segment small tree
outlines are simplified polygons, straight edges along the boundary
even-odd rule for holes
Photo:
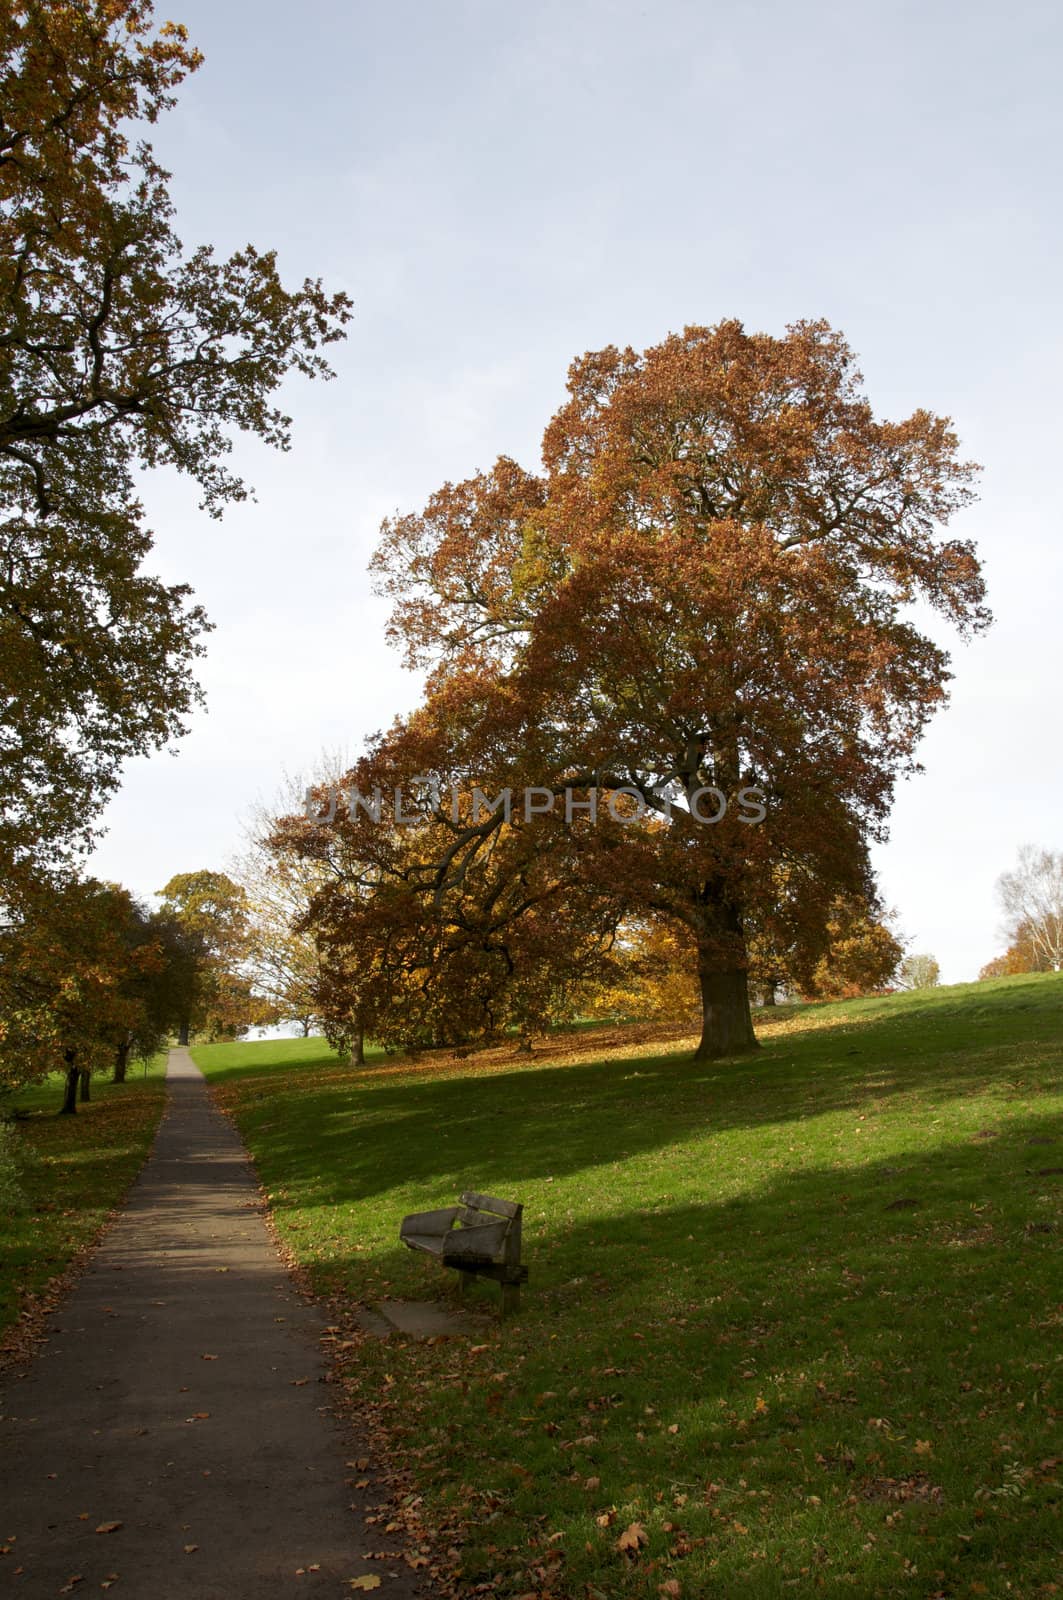
[[[1042,945],[1033,939],[1029,925],[1023,920],[1014,931],[1014,936],[1005,953],[985,964],[979,973],[979,979],[986,979],[1053,970]]]
[[[913,954],[903,958],[897,973],[897,986],[904,990],[923,990],[937,986],[940,981],[940,968],[935,958],[929,954]]]
[[[179,1042],[186,1046],[195,1032],[211,1038],[241,1037],[250,1027],[276,1021],[276,1009],[256,992],[246,969],[249,953],[250,930],[248,898],[245,889],[225,874],[205,869],[173,876],[161,891],[161,913],[177,923],[191,958],[187,985],[182,991],[183,1011],[178,1020]]]
[[[45,881],[21,901],[17,916],[4,927],[0,940],[0,1080],[12,1086],[44,1077],[59,1069],[66,1075],[62,1113],[75,1113],[79,1083],[86,1099],[91,1072],[112,1064],[121,1042],[146,1028],[144,986],[159,958],[155,945],[130,939],[130,929],[137,919],[133,898],[118,886],[90,880],[70,880],[56,887]]]

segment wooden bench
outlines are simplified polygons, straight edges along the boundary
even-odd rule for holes
[[[469,1277],[478,1275],[496,1280],[501,1288],[503,1317],[519,1308],[520,1285],[527,1280],[529,1270],[520,1263],[522,1204],[475,1193],[463,1193],[457,1206],[408,1215],[401,1224],[400,1239],[407,1247],[436,1257],[445,1266],[458,1271],[463,1289]]]

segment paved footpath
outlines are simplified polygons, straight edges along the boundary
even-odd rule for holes
[[[330,1600],[354,1593],[349,1580],[369,1572],[380,1577],[380,1600],[406,1600],[422,1592],[405,1562],[365,1562],[360,1553],[380,1544],[365,1533],[345,1462],[353,1448],[328,1413],[319,1340],[323,1319],[293,1289],[265,1227],[248,1159],[230,1123],[215,1107],[187,1050],[173,1050],[168,1064],[168,1106],[152,1152],[122,1212],[50,1325],[50,1336],[25,1376],[6,1382],[0,1404],[0,1528],[0,1591],[37,1600],[67,1592],[82,1600],[104,1588],[112,1600],[289,1600]]]

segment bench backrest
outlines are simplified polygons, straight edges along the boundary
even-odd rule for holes
[[[504,1248],[505,1264],[514,1268],[520,1265],[523,1204],[509,1201],[473,1192],[466,1192],[459,1196],[463,1209],[458,1218],[463,1225],[486,1221],[489,1216],[505,1218],[509,1221]]]
[[[487,1211],[499,1216],[516,1219],[521,1216],[523,1208],[520,1204],[472,1192],[460,1194],[460,1204],[479,1211]]]

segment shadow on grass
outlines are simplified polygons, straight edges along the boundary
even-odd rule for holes
[[[925,1135],[936,1116],[944,1136],[970,1096],[988,1097],[1019,1112],[1058,1079],[1063,992],[1063,982],[1041,987],[1039,1004],[1018,992],[1019,1004],[991,1009],[918,1004],[841,1024],[833,1032],[813,1031],[773,1038],[757,1057],[699,1065],[676,1055],[496,1070],[445,1077],[342,1070],[272,1085],[275,1068],[235,1084],[251,1142],[260,1129],[268,1179],[283,1178],[293,1203],[344,1204],[389,1191],[423,1198],[424,1205],[448,1202],[458,1188],[471,1186],[519,1196],[522,1186],[662,1151],[699,1135],[723,1138],[743,1130],[773,1128],[800,1145],[799,1125],[843,1112],[876,1120],[902,1095],[910,1122]],[[885,1137],[899,1137],[895,1115],[884,1119]]]
[[[897,1525],[899,1546],[918,1541],[920,1559],[941,1539],[937,1560],[956,1559],[971,1573],[1001,1552],[1001,1511],[1027,1570],[1039,1573],[1054,1549],[1059,1485],[1037,1465],[1054,1454],[1049,1381],[1059,1353],[1059,1176],[1041,1176],[1038,1167],[1063,1164],[1063,1118],[1017,1117],[996,1140],[967,1140],[907,1156],[889,1172],[879,1163],[780,1173],[744,1197],[576,1216],[537,1203],[527,1217],[525,1256],[531,1272],[519,1318],[499,1329],[498,1355],[509,1376],[504,1386],[465,1367],[466,1387],[455,1393],[452,1348],[361,1356],[434,1395],[430,1418],[441,1432],[441,1465],[461,1446],[497,1475],[499,1461],[521,1461],[509,1512],[522,1527],[553,1494],[578,1517],[582,1492],[569,1486],[571,1470],[602,1475],[601,1499],[652,1508],[662,1487],[741,1482],[744,1518],[762,1540],[778,1535],[789,1552],[822,1536],[824,1521],[805,1504],[805,1495],[857,1497],[850,1521],[891,1542],[882,1519],[906,1493],[933,1483],[935,1498],[919,1504],[920,1532]],[[371,1262],[344,1251],[314,1270],[324,1286],[365,1298],[390,1295],[444,1296],[450,1275],[395,1245],[380,1248]],[[492,1311],[497,1299],[485,1285],[472,1304]],[[782,1504],[751,1503],[782,1488]],[[432,1390],[436,1370],[448,1381]]]

